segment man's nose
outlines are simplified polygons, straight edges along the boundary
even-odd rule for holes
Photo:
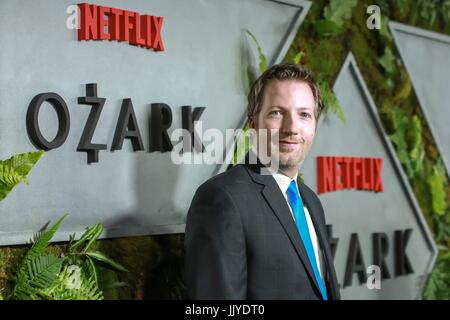
[[[298,134],[299,130],[299,123],[298,119],[294,115],[290,113],[286,113],[283,119],[281,131],[286,134],[293,135],[294,135]]]

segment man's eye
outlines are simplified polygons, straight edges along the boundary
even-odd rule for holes
[[[302,115],[301,116],[308,119],[312,118],[311,114],[309,113],[304,112],[300,114]]]
[[[280,116],[282,114],[281,111],[277,110],[273,110],[275,111],[271,111],[269,114],[269,116]]]

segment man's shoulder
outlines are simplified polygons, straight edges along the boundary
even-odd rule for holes
[[[202,184],[198,189],[212,189],[219,188],[228,191],[233,191],[240,190],[246,187],[251,183],[251,179],[249,174],[247,170],[244,165],[236,165],[228,170],[217,175],[209,179]]]

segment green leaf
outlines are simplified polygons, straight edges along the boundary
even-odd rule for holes
[[[438,6],[441,7],[441,5],[438,0],[419,0],[417,1],[417,5],[421,18],[422,18],[426,21],[427,21],[430,26],[433,25],[434,22],[436,18],[438,11]]]
[[[339,27],[343,27],[345,21],[351,18],[352,13],[353,9],[357,4],[357,0],[331,0],[324,10],[324,15],[325,19],[334,23]]]
[[[16,185],[22,182],[27,183],[26,177],[29,172],[36,163],[44,153],[42,150],[37,152],[33,152],[20,154],[14,156],[9,159],[4,161],[0,161],[0,201],[4,199],[12,190]]]
[[[298,64],[302,63],[301,62],[302,57],[306,54],[302,51],[301,51],[297,53],[294,57],[292,61],[294,62],[292,63]]]
[[[392,42],[392,37],[389,30],[388,25],[389,19],[387,15],[381,15],[381,27],[379,30],[380,35],[386,39],[390,42]]]
[[[344,28],[339,27],[337,24],[332,21],[326,20],[319,20],[314,26],[318,34],[322,36],[330,36],[337,35],[343,32]]]
[[[98,284],[98,276],[96,267],[94,263],[94,262],[91,257],[87,255],[87,263],[89,272],[93,277]]]
[[[72,253],[76,251],[76,249],[80,248],[96,231],[94,227],[90,228],[88,228],[82,235],[79,240],[75,240],[75,234],[70,236],[71,242],[72,242],[69,246],[69,252]]]
[[[428,300],[450,300],[450,285],[449,287],[450,279],[450,272],[449,274],[450,266],[450,262],[446,256],[446,251],[440,252],[433,270],[428,280],[424,293],[424,298]]]
[[[441,13],[445,22],[445,23],[446,28],[449,24],[450,20],[450,0],[445,0],[442,2],[441,9]]]
[[[69,253],[73,253],[77,250],[75,249],[81,249],[81,250],[79,251],[85,252],[89,249],[94,242],[97,241],[103,231],[103,227],[101,224],[97,224],[87,229],[80,238],[79,240],[73,242],[69,247]],[[83,247],[84,244],[84,248],[82,250],[81,248]]]
[[[440,287],[444,286],[445,284],[443,280],[442,274],[439,269],[435,269],[431,274],[424,292],[424,298],[427,300],[436,300],[438,296],[438,292]]]
[[[105,263],[117,269],[118,270],[126,272],[129,272],[126,268],[121,265],[113,260],[102,253],[98,251],[88,251],[90,252],[86,252],[86,255],[100,261]]]
[[[444,215],[445,211],[447,207],[446,199],[445,184],[445,177],[444,170],[439,162],[438,164],[433,167],[432,174],[428,177],[427,181],[430,188],[430,192],[432,197],[432,208],[434,212],[440,216]]]
[[[380,64],[388,75],[393,74],[395,71],[395,57],[389,47],[385,47],[384,53],[382,57],[378,60]]]
[[[99,223],[95,225],[92,228],[94,231],[90,237],[90,238],[87,245],[86,246],[83,251],[83,253],[86,253],[90,248],[98,239],[102,233],[103,231],[103,226]]]
[[[258,52],[259,56],[259,71],[262,73],[266,70],[268,69],[267,61],[266,57],[263,52],[263,51],[256,38],[249,30],[246,30],[246,32],[254,41],[257,47]]]
[[[422,136],[422,126],[420,120],[418,116],[414,115],[412,119],[411,125],[411,129],[407,131],[411,137],[411,144],[410,142],[411,147],[409,152],[414,172],[417,173],[421,171],[423,167],[423,161],[425,154],[423,141]]]

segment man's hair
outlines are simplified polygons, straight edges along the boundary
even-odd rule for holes
[[[314,113],[317,122],[318,121],[323,107],[319,88],[316,82],[315,82],[313,73],[300,65],[292,63],[282,63],[273,66],[268,69],[254,82],[248,95],[248,117],[253,118],[258,115],[261,110],[263,102],[265,89],[268,83],[273,80],[295,80],[308,84],[312,91],[315,102],[315,109]]]

